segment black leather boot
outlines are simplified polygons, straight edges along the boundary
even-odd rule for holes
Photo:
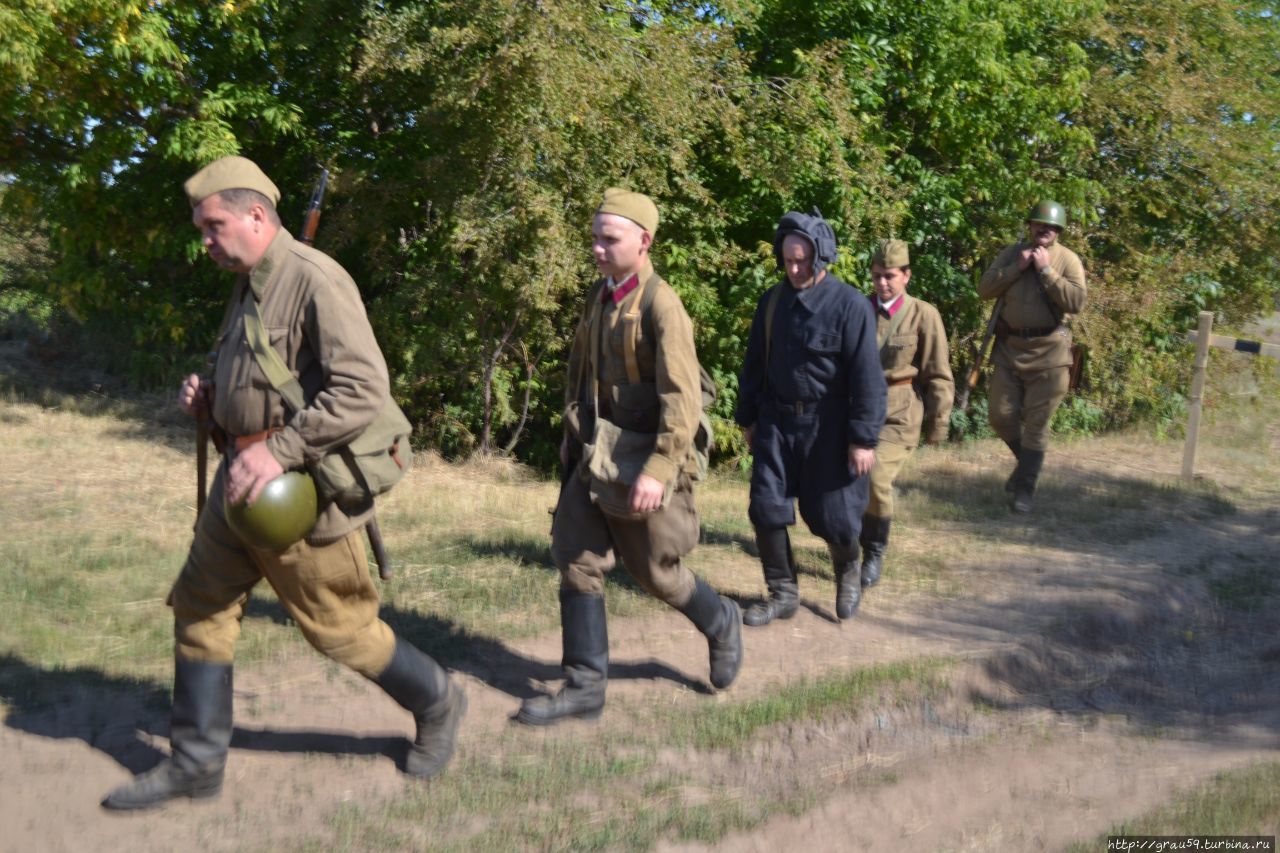
[[[1013,511],[1022,514],[1029,513],[1032,508],[1032,500],[1045,455],[1044,451],[1023,450],[1020,456],[1019,466],[1015,474],[1016,479],[1012,504]]]
[[[1011,494],[1014,492],[1016,482],[1018,475],[1018,469],[1016,465],[1014,470],[1006,481],[1005,486],[1005,491]],[[1019,465],[1021,462],[1021,453],[1022,453],[1020,441],[1006,442]]]
[[[736,678],[741,667],[743,656],[741,633],[742,614],[737,602],[720,595],[701,578],[695,578],[695,590],[689,601],[680,609],[707,638],[709,647],[711,684],[718,689],[728,688]]]
[[[232,732],[232,665],[214,664],[176,659],[175,664],[174,695],[171,716],[171,757],[149,771],[111,792],[100,805],[111,810],[128,810],[152,808],[179,797],[198,799],[216,796],[221,790],[226,760]]]
[[[566,673],[566,683],[555,696],[539,696],[524,700],[516,717],[517,721],[531,725],[551,725],[565,718],[597,719],[605,704],[608,663],[608,645],[605,603],[603,597],[563,589],[560,594],[563,651],[562,664]]]
[[[873,586],[880,580],[890,529],[891,519],[867,515],[862,518],[862,527],[860,538],[863,554],[861,570],[861,586],[866,589]]]
[[[395,701],[414,715],[416,726],[415,739],[406,757],[405,772],[419,778],[429,778],[439,773],[451,759],[455,751],[457,731],[468,705],[465,695],[434,660],[403,639],[397,638],[393,656],[387,667],[374,681]]]
[[[757,546],[768,591],[768,599],[749,606],[743,618],[744,625],[759,626],[767,624],[775,619],[789,619],[796,613],[799,603],[798,588],[787,527],[763,528],[757,527],[755,531]]]
[[[851,618],[855,615],[861,600],[861,567],[858,561],[858,545],[843,546],[828,542],[828,546],[832,559],[836,582],[836,616],[842,620]]]

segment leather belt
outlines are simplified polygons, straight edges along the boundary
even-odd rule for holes
[[[1062,326],[1053,326],[1049,327],[1027,328],[1020,329],[1009,327],[1004,330],[1006,335],[1022,339],[1029,339],[1047,336],[1057,331]]]
[[[252,434],[241,436],[235,436],[233,444],[238,453],[253,444],[264,441],[272,435],[282,430],[282,427],[274,427]]]
[[[888,387],[894,387],[912,384],[914,381],[914,377],[909,378],[904,378],[888,382]]]
[[[799,415],[809,414],[817,411],[820,401],[804,401],[782,402],[780,400],[779,404],[784,410]]]

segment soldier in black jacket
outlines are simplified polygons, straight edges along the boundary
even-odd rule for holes
[[[786,278],[763,295],[756,308],[742,376],[736,420],[743,428],[754,458],[749,507],[769,597],[748,609],[743,620],[749,626],[792,617],[798,606],[798,589],[787,527],[795,522],[794,500],[799,500],[800,515],[813,533],[828,542],[837,583],[836,612],[841,620],[854,616],[860,600],[858,548],[861,520],[868,501],[868,474],[874,464],[878,434],[886,416],[886,386],[876,343],[876,321],[868,299],[826,269],[837,258],[834,232],[822,216],[789,211],[780,221],[774,239],[774,255]]]

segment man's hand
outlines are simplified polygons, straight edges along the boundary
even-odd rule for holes
[[[1041,246],[1037,246],[1031,253],[1031,258],[1035,266],[1037,272],[1043,272],[1050,264],[1049,253],[1047,249]]]
[[[744,439],[750,452],[754,452],[754,446],[755,424],[742,428]]]
[[[250,506],[256,501],[263,488],[274,479],[284,473],[283,468],[266,447],[266,442],[255,442],[238,453],[228,470],[226,486],[229,504],[237,504],[247,493]]]
[[[875,463],[875,450],[851,445],[849,449],[849,468],[858,476],[864,476],[870,472]]]
[[[630,511],[635,512],[650,512],[661,508],[665,488],[663,484],[651,476],[642,473],[636,480],[630,492]]]
[[[1028,247],[1021,250],[1019,254],[1019,261],[1018,259],[1019,270],[1025,270],[1031,263],[1036,249]]]
[[[179,408],[183,414],[194,417],[199,414],[200,409],[207,406],[207,394],[206,389],[202,387],[200,377],[196,374],[191,374],[185,379],[180,388],[178,399]]]

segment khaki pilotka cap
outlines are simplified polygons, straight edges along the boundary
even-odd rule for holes
[[[280,197],[278,188],[255,163],[246,158],[238,156],[227,156],[210,163],[195,174],[184,183],[184,190],[192,207],[216,193],[232,189],[248,189],[260,193],[271,201],[273,206],[277,205]]]
[[[872,258],[872,265],[877,264],[887,269],[906,267],[910,266],[910,260],[908,244],[904,241],[890,239],[881,242]]]
[[[603,199],[596,211],[596,215],[601,213],[619,215],[636,223],[655,237],[659,222],[659,212],[654,202],[645,194],[614,187],[605,190]]]

